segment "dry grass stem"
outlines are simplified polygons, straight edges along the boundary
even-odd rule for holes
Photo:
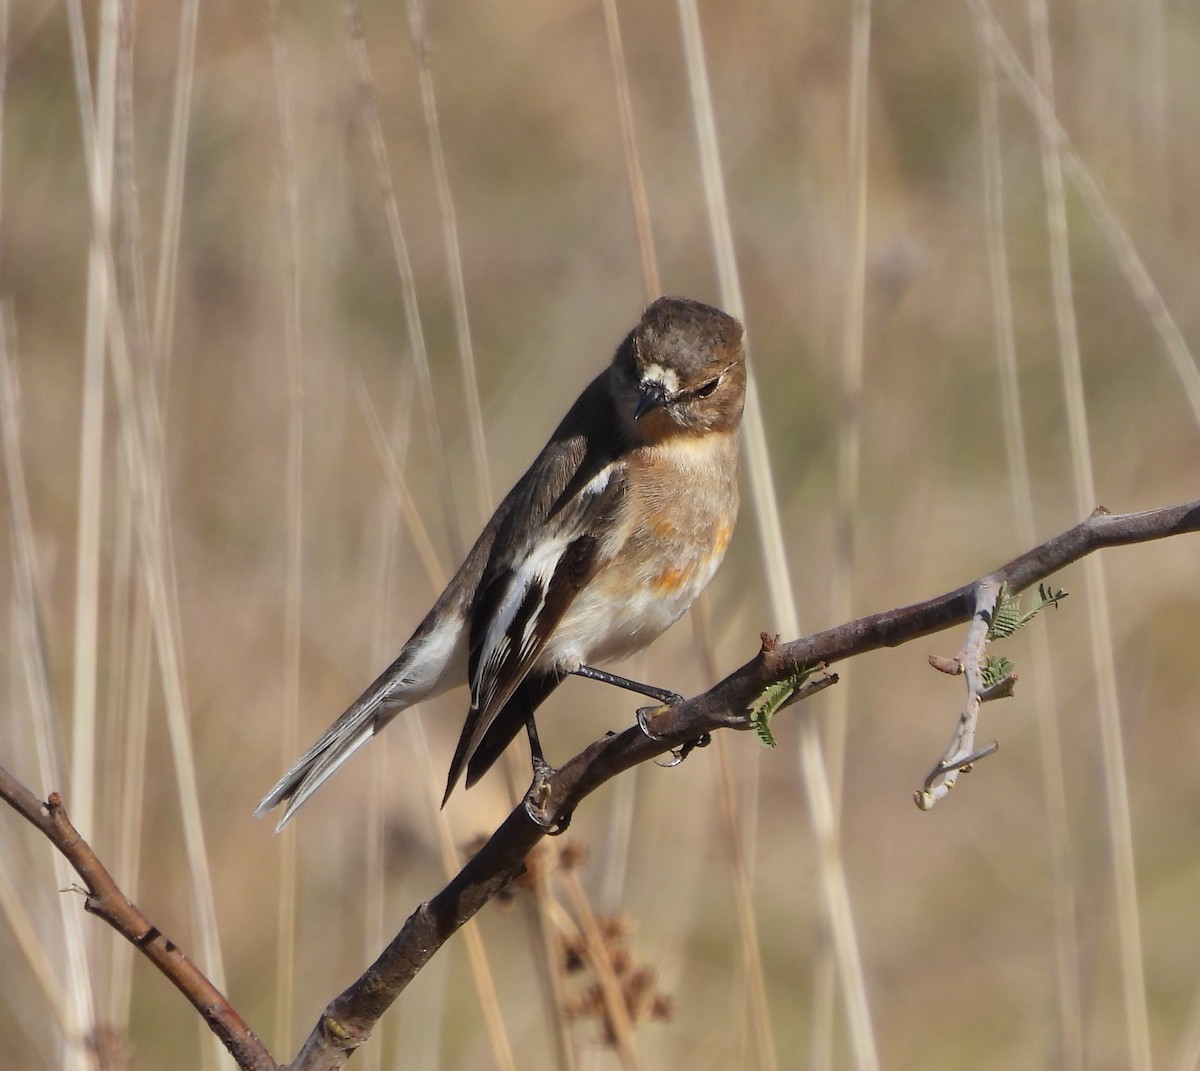
[[[430,461],[436,472],[450,555],[457,561],[463,556],[466,548],[460,532],[450,488],[452,484],[446,461],[447,453],[435,402],[428,354],[421,320],[414,273],[392,178],[389,155],[380,117],[377,91],[368,53],[361,11],[356,0],[343,0],[348,45],[358,82],[360,112],[371,150],[375,176],[384,209],[404,306],[410,353],[417,379],[419,399],[432,446]]]
[[[278,0],[270,0],[269,27],[279,141],[279,169],[281,190],[279,235],[284,319],[283,337],[287,396],[287,440],[284,496],[286,518],[280,752],[283,767],[299,752],[304,506],[304,468],[305,394],[300,275],[301,251],[296,145],[291,102],[290,61],[286,38],[281,27]],[[276,949],[274,1030],[278,1045],[290,1040],[294,1032],[297,887],[297,838],[294,831],[283,835],[279,860],[279,882],[276,921]]]
[[[494,501],[469,319],[457,215],[451,190],[441,131],[425,26],[424,0],[408,0],[409,24],[417,60],[423,119],[425,124],[441,221],[448,276],[447,283],[451,299],[466,413],[466,423],[478,493],[477,499],[480,522],[486,521],[494,507]]]
[[[1000,407],[1013,502],[1016,531],[1023,544],[1034,542],[1033,482],[1023,420],[1014,324],[1015,317],[1005,236],[1003,197],[1004,185],[997,79],[990,41],[995,26],[986,22],[980,29],[984,55],[981,60],[980,89],[986,233],[1000,395]],[[1084,1064],[1084,1032],[1075,890],[1070,861],[1066,783],[1051,654],[1046,630],[1038,629],[1032,633],[1033,686],[1036,708],[1043,713],[1037,720],[1047,812],[1046,832],[1052,862],[1055,911],[1054,923],[1061,1062],[1065,1071],[1082,1071]]]
[[[1132,821],[1116,677],[1107,580],[1101,558],[1091,556],[1085,564],[1093,677],[1097,694],[1108,819],[1120,941],[1120,956],[1131,1071],[1149,1071],[1152,1061],[1140,920],[1138,905]],[[1058,140],[1045,124],[1038,125],[1045,187],[1052,288],[1077,508],[1082,512],[1097,499],[1072,281],[1063,176]],[[1048,16],[1044,0],[1028,0],[1036,82],[1043,99],[1053,113],[1054,95]]]
[[[662,294],[662,287],[643,167],[637,141],[628,68],[626,63],[616,0],[602,0],[607,42],[612,69],[627,181],[644,282],[644,291],[648,302]]]
[[[722,301],[738,317],[745,313],[738,275],[699,18],[694,0],[679,0],[678,4],[688,67],[690,93],[700,152],[700,162]],[[748,374],[746,408],[743,429],[753,499],[775,620],[783,631],[792,636],[800,631],[787,564],[756,379],[752,369]],[[818,854],[829,915],[839,921],[832,929],[846,1003],[857,1067],[867,1071],[878,1065],[861,961],[858,957],[848,891],[836,854],[836,840]],[[805,719],[800,728],[801,767],[805,770],[805,787],[817,837],[835,837],[836,822],[821,822],[818,816],[835,814],[832,799],[821,794],[829,788],[818,734],[814,723]],[[764,1051],[774,1046],[770,1039],[760,1038]],[[755,1019],[764,1023],[767,1010],[761,1009]]]

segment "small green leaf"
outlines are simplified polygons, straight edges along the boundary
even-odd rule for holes
[[[989,639],[1009,637],[1019,629],[1023,623],[1020,598],[1010,596],[1007,583],[1003,583],[1000,588],[989,632]]]
[[[1032,607],[1027,611],[1023,611],[1020,596],[1010,596],[1007,583],[1003,583],[1001,587],[989,632],[988,639],[999,639],[1008,638],[1034,618],[1046,606],[1056,606],[1069,594],[1064,590],[1053,591],[1040,584],[1032,600]]]
[[[765,747],[773,749],[778,745],[770,726],[769,719],[766,715],[757,715],[752,718],[754,730],[761,744]]]
[[[815,663],[802,666],[794,662],[792,672],[786,677],[767,686],[756,700],[752,703],[749,711],[750,721],[759,740],[766,747],[773,748],[777,746],[770,724],[771,718],[817,668]]]
[[[1003,656],[996,656],[988,655],[982,669],[982,676],[985,687],[992,687],[1012,673],[1014,666],[1012,662]]]

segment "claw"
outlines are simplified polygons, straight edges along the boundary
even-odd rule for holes
[[[639,708],[636,712],[637,725],[649,739],[655,742],[662,742],[662,738],[650,728],[649,722],[659,714],[665,712],[674,704],[683,701],[682,697],[676,696],[654,707]],[[687,741],[678,747],[671,749],[672,760],[664,762],[655,762],[662,768],[672,768],[682,763],[695,748],[708,746],[711,742],[711,734],[705,733],[695,739]]]
[[[649,739],[655,742],[661,742],[661,738],[649,727],[649,721],[659,714],[667,711],[672,704],[671,702],[664,702],[656,706],[638,708],[636,712],[636,718],[638,726]],[[676,701],[681,701],[680,697],[676,697]]]
[[[672,760],[665,762],[657,762],[656,764],[664,768],[672,768],[682,763],[694,749],[706,747],[711,744],[711,734],[704,733],[698,737],[683,744],[677,748],[671,749]]]
[[[550,779],[556,771],[543,759],[535,757],[533,761],[533,779],[523,801],[524,809],[531,820],[549,836],[559,836],[569,828],[574,812],[569,812],[564,815],[550,813],[547,809],[550,799]]]

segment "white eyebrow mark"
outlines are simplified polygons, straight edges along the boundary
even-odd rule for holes
[[[666,368],[656,363],[650,363],[645,369],[641,379],[642,384],[650,381],[659,383],[669,395],[678,394],[680,385],[677,372],[673,369]]]

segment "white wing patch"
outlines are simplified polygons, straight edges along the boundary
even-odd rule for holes
[[[555,530],[553,522],[543,527],[527,545],[523,556],[513,561],[513,574],[503,598],[488,625],[482,641],[476,672],[471,682],[472,703],[478,710],[486,705],[505,664],[521,662],[530,656],[537,641],[537,622],[544,608],[546,592],[565,551],[581,533],[573,516]],[[586,515],[590,501],[605,491],[612,477],[613,465],[603,467],[578,493],[571,512],[579,516]],[[525,618],[525,624],[520,636],[514,636],[512,629],[519,614]],[[538,601],[531,607],[526,605],[531,596]]]
[[[562,555],[569,543],[565,537],[537,544],[524,560],[518,563],[503,600],[488,625],[481,647],[481,656],[475,676],[471,683],[473,705],[479,708],[486,698],[485,693],[499,676],[502,667],[511,659],[519,660],[526,653],[530,635],[527,629],[514,653],[510,629],[530,594],[535,592],[538,601],[528,620],[535,622],[543,607],[546,589]]]

